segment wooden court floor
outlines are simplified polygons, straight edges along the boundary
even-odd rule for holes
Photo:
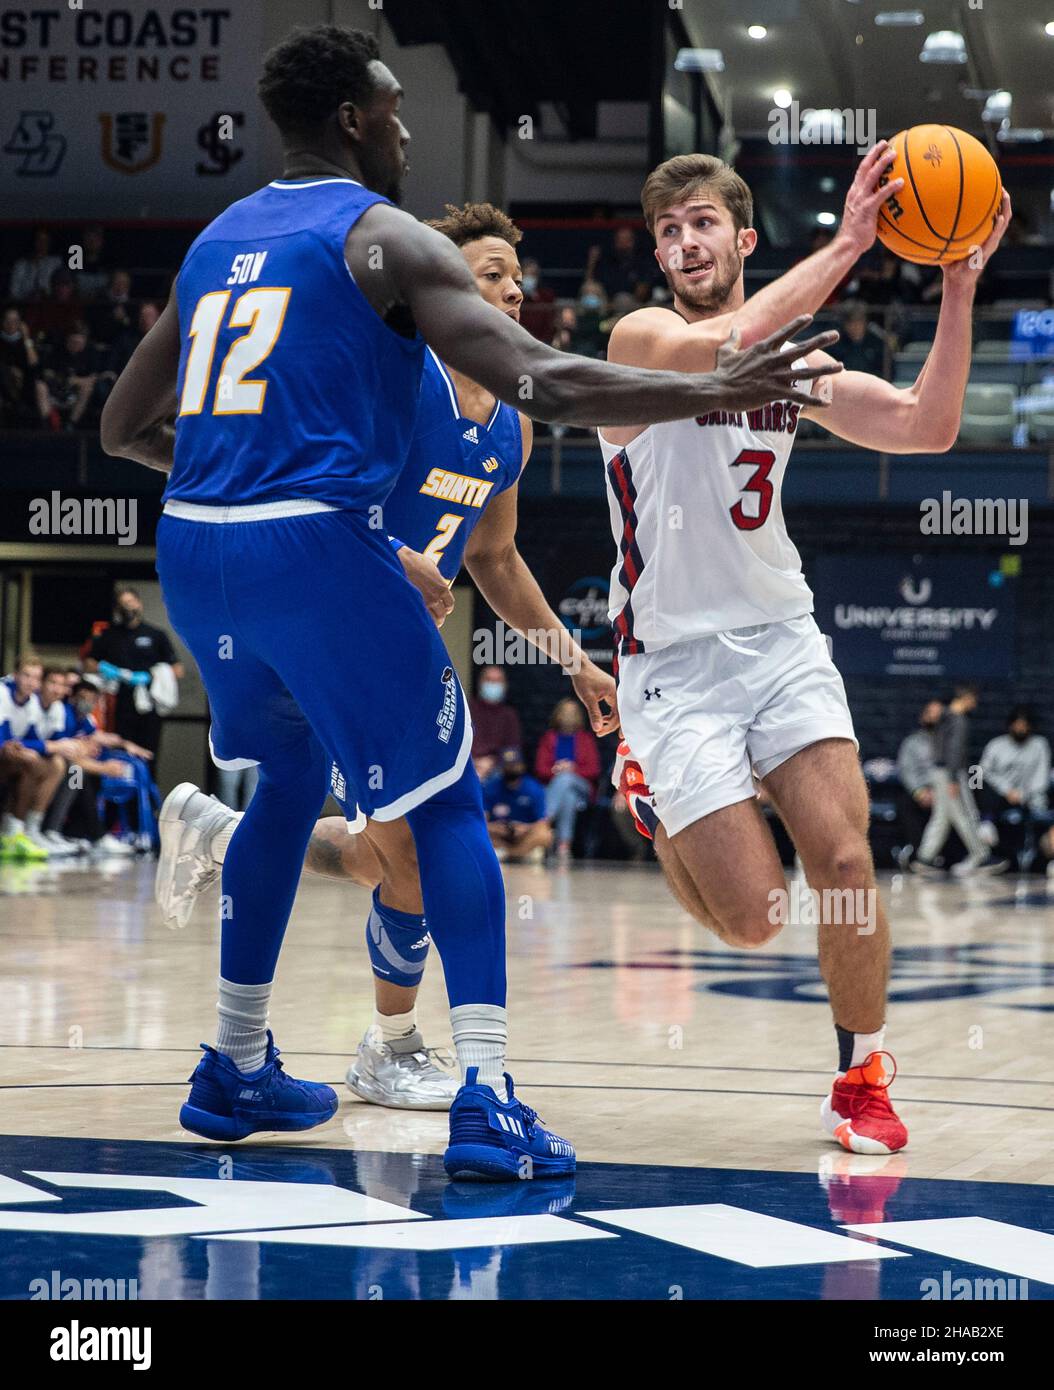
[[[817,1112],[835,1060],[833,1031],[815,960],[814,927],[791,926],[759,953],[734,952],[695,926],[670,899],[656,866],[506,867],[512,1068],[518,1089],[553,1129],[575,1141],[581,1160],[814,1173],[837,1152],[819,1130]],[[112,861],[97,867],[0,867],[0,1134],[175,1141],[185,1137],[175,1120],[201,1040],[212,1040],[217,960],[215,889],[183,932],[165,930],[152,899],[153,863]],[[1048,1071],[1054,1006],[1054,894],[1040,878],[1003,878],[965,885],[884,876],[896,944],[887,1040],[900,1068],[893,1095],[912,1136],[897,1169],[910,1177],[1054,1184],[1054,1084]],[[304,877],[280,964],[271,1022],[291,1074],[330,1082],[343,1098],[335,1120],[310,1135],[268,1138],[266,1143],[436,1154],[445,1144],[446,1116],[387,1111],[357,1101],[342,1083],[347,1062],[371,1017],[371,979],[362,938],[369,897],[364,890]],[[426,1040],[434,1046],[450,1046],[441,970],[434,951],[420,1005]]]

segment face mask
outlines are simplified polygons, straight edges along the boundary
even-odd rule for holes
[[[6,342],[15,343],[21,340],[21,334],[17,331],[9,333],[4,331],[0,336]]]
[[[74,707],[77,714],[83,717],[91,715],[94,708],[94,701],[86,700],[80,700],[75,703]]]
[[[505,684],[500,681],[483,681],[479,689],[480,698],[487,702],[496,703],[502,702],[505,696]]]
[[[117,610],[119,618],[122,623],[128,624],[134,622],[138,615],[138,609],[120,605]]]
[[[1028,740],[1030,736],[1030,732],[1021,732],[1015,731],[1010,734],[1016,743],[1022,744]]]
[[[580,308],[587,310],[599,310],[601,306],[601,302],[598,296],[592,295],[585,295],[579,301]]]
[[[525,295],[530,295],[534,293],[538,285],[537,277],[533,276],[525,276],[521,283],[521,287]]]

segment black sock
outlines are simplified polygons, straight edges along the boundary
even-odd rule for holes
[[[839,1056],[838,1067],[839,1072],[844,1073],[850,1069],[854,1049],[855,1035],[852,1031],[846,1030],[835,1023],[836,1036],[838,1043]]]

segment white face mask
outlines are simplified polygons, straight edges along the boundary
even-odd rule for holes
[[[486,702],[499,703],[505,699],[506,687],[502,681],[484,681],[480,683],[479,692],[480,698]]]

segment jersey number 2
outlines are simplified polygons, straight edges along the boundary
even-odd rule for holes
[[[767,519],[771,508],[774,492],[773,484],[767,479],[775,461],[775,455],[772,451],[742,450],[729,466],[752,465],[755,470],[743,486],[742,491],[756,494],[759,498],[757,515],[750,515],[745,511],[741,500],[736,502],[730,509],[732,520],[738,529],[750,531],[761,527]]]
[[[290,288],[253,288],[240,295],[233,305],[228,322],[229,327],[244,327],[249,330],[233,341],[221,365],[212,398],[211,413],[215,415],[238,414],[259,414],[262,410],[267,388],[266,380],[245,379],[273,350],[281,330],[291,292]],[[187,359],[179,415],[201,414],[205,406],[218,336],[224,319],[231,291],[225,290],[205,294],[196,305],[190,327],[191,346]]]

